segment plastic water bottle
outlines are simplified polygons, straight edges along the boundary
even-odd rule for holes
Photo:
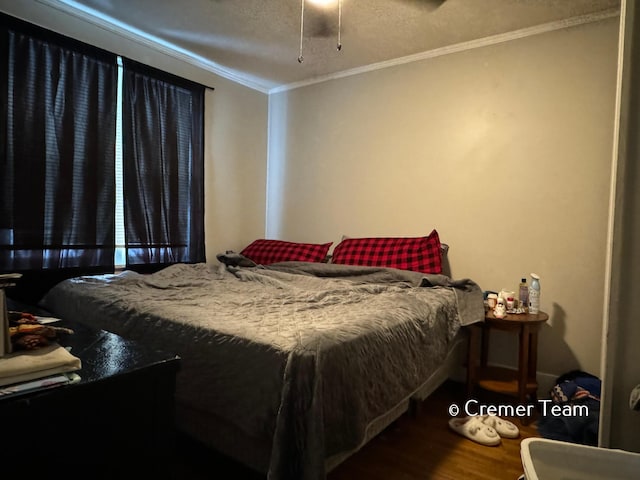
[[[522,278],[519,287],[519,304],[520,308],[527,309],[529,305],[529,291],[526,278]]]
[[[533,314],[537,314],[539,312],[540,302],[540,278],[536,273],[531,273],[532,280],[531,285],[529,289],[529,313]]]

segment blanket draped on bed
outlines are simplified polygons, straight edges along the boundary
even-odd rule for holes
[[[264,267],[237,268],[196,264],[177,264],[149,276],[133,272],[76,278],[59,283],[44,298],[41,305],[61,317],[75,320],[181,355],[183,364],[177,380],[176,400],[190,408],[215,414],[250,436],[267,441],[272,446],[267,476],[271,479],[325,479],[325,458],[360,447],[369,423],[412,395],[445,357],[449,344],[462,325],[484,320],[482,291],[471,279],[455,281],[443,275],[429,275],[394,269],[299,262],[285,262]]]

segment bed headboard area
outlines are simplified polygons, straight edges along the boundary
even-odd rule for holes
[[[433,229],[428,235],[417,237],[394,236],[390,237],[354,237],[343,235],[340,241],[334,246],[333,242],[323,243],[301,243],[270,239],[257,239],[237,253],[231,250],[217,255],[218,260],[224,263],[243,261],[259,265],[267,265],[271,263],[286,261],[328,262],[336,264],[395,268],[431,274],[443,274],[449,276],[451,272],[448,257],[449,244],[441,243],[437,230]]]

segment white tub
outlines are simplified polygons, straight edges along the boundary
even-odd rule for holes
[[[622,450],[601,448],[541,438],[527,438],[521,441],[521,456],[526,480],[640,480],[640,453],[634,453]]]

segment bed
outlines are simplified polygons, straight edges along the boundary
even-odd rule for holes
[[[153,274],[123,273],[77,277],[60,282],[45,295],[39,305],[55,315],[103,329],[177,354],[183,359],[176,386],[177,428],[273,479],[319,479],[407,410],[411,399],[423,399],[450,375],[451,366],[460,367],[452,358],[462,344],[462,326],[484,319],[482,292],[473,281],[392,268],[300,261],[288,261],[250,267],[204,264],[175,264]]]

